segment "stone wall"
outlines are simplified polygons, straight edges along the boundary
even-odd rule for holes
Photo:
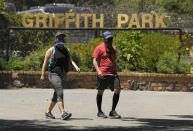
[[[166,74],[146,73],[118,73],[121,82],[121,86],[123,89],[130,90],[140,90],[159,91],[193,91],[193,74]],[[0,88],[48,88],[52,88],[52,86],[49,82],[47,77],[47,73],[46,73],[44,82],[40,80],[41,71],[20,71],[16,72],[4,71],[0,71]],[[94,72],[83,72],[79,73],[75,72],[69,72],[68,75],[67,81],[65,85],[65,88],[83,88],[94,89],[96,86],[96,73]]]

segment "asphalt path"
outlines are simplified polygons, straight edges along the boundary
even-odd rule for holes
[[[193,130],[193,93],[189,92],[164,92],[142,91],[136,91],[122,90],[119,102],[116,111],[123,117],[120,119],[100,119],[96,117],[97,112],[96,99],[96,89],[64,89],[64,100],[65,110],[72,113],[71,119],[65,121],[60,119],[60,113],[57,105],[53,111],[54,116],[57,118],[53,120],[47,119],[43,116],[46,110],[50,99],[53,93],[52,89],[27,89],[4,89],[0,90],[0,131],[37,131],[41,130],[46,131],[51,131],[58,130],[65,131],[65,130],[69,131],[76,130],[74,131],[94,130],[104,131],[137,130],[153,130],[151,131],[160,130],[166,131],[169,130]],[[109,90],[106,90],[104,93],[102,108],[106,115],[108,115],[110,110],[111,110],[113,93]]]

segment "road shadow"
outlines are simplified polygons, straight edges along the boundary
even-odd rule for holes
[[[126,117],[121,119],[122,121],[126,121],[130,122],[131,121],[135,121],[141,123],[142,123],[142,127],[141,125],[139,128],[147,130],[149,129],[150,130],[193,130],[193,120],[182,120],[166,119],[159,119],[143,118],[138,118],[130,117]],[[186,118],[191,116],[181,116],[181,118]],[[178,117],[180,117],[179,115]],[[192,116],[191,118],[193,118]]]
[[[67,120],[64,121],[77,121],[75,120],[81,121],[79,120],[86,121],[90,121],[94,119],[88,118],[73,118],[75,117],[71,118]],[[61,120],[61,118],[56,118],[57,120]]]
[[[89,121],[94,119],[86,118],[70,118],[69,121],[80,120],[86,121],[84,120],[88,121],[89,119]]]
[[[159,119],[141,118],[129,117],[125,117],[119,120],[121,121],[128,122],[128,126],[127,127],[111,126],[110,127],[104,126],[89,127],[89,125],[83,129],[77,129],[77,127],[66,124],[65,121],[57,122],[59,121],[45,120],[10,120],[0,119],[0,131],[83,131],[87,130],[92,131],[157,131],[176,130],[193,130],[193,120],[181,120],[163,119]],[[138,126],[129,126],[129,124],[133,122],[134,121],[142,124],[138,124]],[[80,119],[86,122],[90,119]],[[76,120],[76,119],[77,118],[73,119]]]
[[[193,115],[167,115],[170,116],[180,118],[188,118],[193,119]]]

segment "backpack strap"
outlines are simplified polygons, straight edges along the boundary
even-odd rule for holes
[[[49,70],[48,70],[50,73],[54,64],[54,58],[55,50],[55,46],[52,47],[52,52],[51,56],[49,60]]]

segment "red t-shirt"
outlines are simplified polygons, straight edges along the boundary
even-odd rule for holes
[[[99,70],[101,71],[103,75],[113,75],[117,74],[116,67],[116,48],[114,47],[111,49],[106,48],[104,43],[103,43],[99,45],[95,48],[93,55],[93,58],[97,58],[96,59],[98,63]]]

